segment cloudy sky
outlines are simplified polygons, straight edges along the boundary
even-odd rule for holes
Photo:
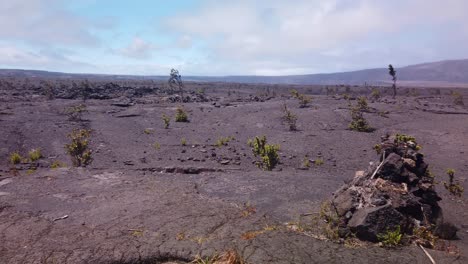
[[[464,0],[250,0],[174,0],[170,1],[150,0],[82,0],[78,1],[56,0],[2,0],[0,7],[0,68],[17,68],[75,72],[157,75],[166,75],[172,67],[179,69],[183,75],[279,75],[332,72],[354,70],[373,67],[384,67],[390,63],[399,66],[439,60],[468,58],[468,15],[468,1]]]

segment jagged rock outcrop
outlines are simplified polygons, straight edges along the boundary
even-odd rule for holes
[[[380,155],[380,162],[372,163],[367,170],[357,172],[353,180],[339,189],[332,197],[331,203],[339,220],[339,234],[343,237],[352,232],[360,239],[374,242],[378,242],[378,236],[389,231],[393,231],[399,228],[404,234],[412,234],[414,229],[418,227],[424,227],[437,233],[445,239],[455,238],[457,229],[454,225],[444,222],[441,209],[437,202],[441,200],[434,188],[434,179],[430,172],[422,154],[418,152],[419,147],[413,137],[398,134],[394,136],[386,136],[382,138],[382,144],[376,145],[376,149]]]

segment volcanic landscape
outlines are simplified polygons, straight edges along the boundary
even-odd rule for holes
[[[454,93],[468,98],[468,88],[422,88],[398,87],[398,96],[393,100],[390,87],[247,84],[212,82],[186,82],[182,96],[171,90],[165,81],[112,79],[85,80],[81,79],[2,77],[0,87],[0,263],[212,263],[202,260],[224,252],[235,252],[249,263],[431,263],[419,246],[413,244],[389,249],[378,244],[364,242],[351,245],[341,240],[335,241],[313,231],[322,203],[344,184],[350,182],[358,171],[366,170],[371,162],[379,162],[379,157],[374,149],[384,135],[400,133],[415,137],[435,179],[444,219],[448,220],[459,229],[455,240],[440,240],[434,249],[426,249],[437,263],[468,263],[468,211],[466,191],[459,197],[449,193],[441,182],[448,181],[446,170],[451,167],[460,186],[468,189],[468,108],[454,103]],[[90,130],[89,139],[92,161],[86,166],[74,167],[65,147],[70,141],[69,134],[75,129]],[[279,164],[270,171],[258,167],[256,158],[247,142],[257,136],[266,136],[268,143],[279,145]],[[374,130],[368,133],[349,130],[351,108],[361,96],[367,97],[369,109],[362,114]],[[296,130],[290,130],[284,119],[285,106],[297,117]],[[186,111],[189,122],[174,122],[178,108]],[[291,90],[311,98],[310,102],[302,106]],[[41,158],[30,161],[28,151],[40,148]],[[11,155],[16,152],[22,157],[16,162],[11,162]],[[171,118],[166,129],[162,115]],[[379,91],[379,96],[371,97],[372,91]]]

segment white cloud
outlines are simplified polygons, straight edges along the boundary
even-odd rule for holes
[[[59,71],[65,68],[72,68],[76,71],[90,71],[94,69],[93,65],[76,60],[74,58],[63,55],[64,51],[46,50],[33,51],[33,50],[12,46],[5,44],[0,44],[0,67],[9,68],[45,69]]]
[[[154,45],[146,41],[139,37],[134,37],[136,38],[133,38],[132,42],[125,47],[121,49],[116,50],[116,53],[130,58],[139,59],[150,59],[152,56],[152,51],[154,51],[157,47]]]
[[[382,54],[380,58],[384,66],[389,59],[394,63],[410,63],[442,57],[445,52],[437,49],[451,41],[438,38],[440,33],[451,26],[466,30],[468,18],[464,13],[468,8],[468,1],[460,0],[397,0],[393,1],[375,0],[300,0],[292,1],[270,0],[255,0],[221,1],[205,0],[200,8],[171,18],[167,22],[167,26],[174,32],[204,41],[207,47],[206,54],[213,64],[228,63],[232,66],[229,73],[289,74],[294,73],[300,74],[307,70],[316,69],[314,72],[356,69],[356,67],[368,67],[380,62],[374,59]],[[436,40],[444,44],[424,43],[417,36],[405,38],[402,33],[413,31],[417,32],[420,27],[422,31],[433,33]],[[468,55],[468,52],[460,52],[459,56]],[[409,56],[417,61],[408,61]]]
[[[61,0],[17,0],[11,1],[7,0],[1,2],[0,9],[0,36],[1,40],[19,41],[36,44],[49,45],[96,45],[99,41],[90,31],[93,25],[91,22],[76,15],[65,9]]]

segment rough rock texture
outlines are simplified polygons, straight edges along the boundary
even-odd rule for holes
[[[402,233],[411,234],[415,227],[423,226],[431,229],[442,238],[451,239],[456,237],[457,228],[451,224],[444,223],[441,209],[438,204],[441,199],[434,189],[434,180],[428,169],[428,165],[424,162],[423,155],[417,151],[418,147],[413,138],[400,135],[383,137],[383,143],[377,146],[381,155],[379,164],[371,164],[367,171],[357,173],[354,179],[335,193],[332,199],[332,203],[340,221],[341,234],[348,234],[344,230],[350,230],[360,239],[374,242],[378,242],[378,235],[395,230],[399,227]]]

